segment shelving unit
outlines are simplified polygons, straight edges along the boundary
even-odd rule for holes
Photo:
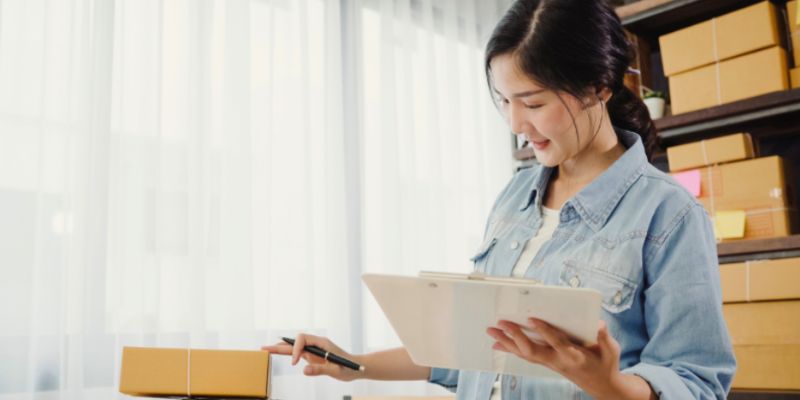
[[[800,119],[800,89],[793,89],[763,95],[692,112],[661,118],[654,121],[658,132],[660,147],[653,156],[653,164],[662,169],[667,169],[665,147],[739,132],[750,132],[759,156],[781,155],[788,170],[786,178],[787,190],[794,199],[793,207],[797,208],[800,201]],[[652,89],[669,93],[668,81],[663,72],[658,38],[662,35],[756,3],[763,0],[642,0],[635,3],[618,7],[617,12],[635,44],[637,55],[635,62],[641,73],[642,84]],[[765,239],[729,241],[718,244],[718,257],[721,264],[755,260],[800,257],[800,233],[791,236]],[[765,391],[733,390],[728,397],[732,400],[800,400],[800,391]],[[788,52],[789,67],[793,67],[792,49],[786,24],[786,0],[771,0],[779,12],[778,25],[782,45]],[[532,148],[516,148],[514,158],[523,164],[532,162],[534,155]]]
[[[688,113],[665,117],[654,121],[658,131],[660,146],[665,147],[737,132],[750,132],[760,156],[781,155],[790,171],[800,172],[800,88],[773,93]],[[668,92],[668,83],[663,74],[658,40],[659,36],[756,3],[761,0],[644,0],[617,9],[625,28],[635,37],[639,66],[643,84],[653,89]],[[720,264],[751,260],[800,257],[800,234],[786,237],[755,240],[743,240],[719,243],[718,250]],[[800,399],[800,392],[788,391],[757,391],[735,390],[728,397],[737,400],[781,400]],[[790,173],[787,177],[788,190],[794,194],[796,200],[800,182]],[[784,47],[791,52],[784,21],[779,17],[779,29]],[[771,0],[785,18],[785,0]],[[792,54],[787,54],[791,66]]]

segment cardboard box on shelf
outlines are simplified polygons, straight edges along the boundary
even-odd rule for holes
[[[763,50],[669,77],[670,96],[673,114],[678,114],[727,103],[776,91],[789,89],[789,82],[785,51],[779,47],[773,47]]]
[[[699,201],[713,211],[722,210],[746,210],[787,208],[792,203],[787,190],[784,165],[783,159],[779,156],[770,156],[700,168],[700,192]]]
[[[704,207],[712,218],[724,212],[741,211],[743,230],[743,235],[733,236],[722,234],[718,238],[751,239],[786,236],[791,234],[795,228],[797,214],[792,208],[795,201],[787,184],[783,160],[778,156],[771,156],[696,169],[700,181],[697,199]],[[672,174],[676,177],[686,172]]]
[[[748,345],[734,346],[734,351],[737,362],[737,370],[731,386],[736,389],[761,389],[784,390],[800,390],[800,344],[783,344],[781,345]]]
[[[758,239],[789,236],[795,231],[796,212],[784,207],[774,209],[755,208],[739,210],[744,212],[744,220],[737,223],[745,225],[735,233],[726,233],[736,228],[718,228],[716,233],[718,240],[725,242],[746,239]],[[709,201],[706,199],[700,201],[704,206],[711,217],[717,219],[721,213],[730,211],[732,210],[717,210],[714,212],[710,211]],[[715,228],[719,225],[715,219]]]
[[[767,0],[710,20],[659,37],[662,61],[665,75],[670,76],[719,61],[724,60],[764,48],[779,45],[777,17],[774,5]]]
[[[729,303],[772,300],[779,300],[800,299],[800,285],[796,284],[800,281],[800,258],[785,258],[781,259],[760,260],[720,265],[720,272],[723,303]]]
[[[791,88],[796,88],[800,87],[800,67],[796,68],[794,68],[790,70],[790,76]],[[795,65],[799,64],[797,63],[797,61]]]
[[[269,398],[270,370],[269,353],[261,351],[209,350],[124,347],[119,392],[134,396],[189,396],[231,398],[229,397]]]
[[[800,20],[797,19],[797,0],[793,0],[786,3],[788,17],[787,26],[790,36],[790,40],[793,51],[794,67],[800,67]]]
[[[726,162],[735,161],[752,158],[754,157],[754,152],[752,138],[748,133],[739,133],[711,139],[699,141],[667,148],[667,156],[669,164],[669,169],[673,172]]]
[[[792,44],[794,63],[794,67],[800,67],[800,20],[798,20],[797,9],[797,0],[793,0],[786,3],[788,14],[787,26],[790,33],[790,40]]]
[[[723,312],[733,345],[791,344],[800,344],[800,300],[790,300],[788,301],[772,301],[741,303],[733,303],[723,304]]]

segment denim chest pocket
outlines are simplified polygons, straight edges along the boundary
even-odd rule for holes
[[[485,273],[487,269],[486,268],[489,255],[492,249],[496,244],[499,239],[492,237],[484,242],[480,247],[476,254],[469,259],[474,263],[474,270],[480,272]]]
[[[574,260],[565,260],[564,267],[560,275],[561,284],[570,287],[578,287],[595,289],[600,292],[602,299],[602,305],[605,310],[611,313],[616,314],[627,310],[632,306],[638,285],[636,281],[630,278],[630,274],[626,277],[621,274],[615,274],[604,270],[580,263]],[[630,273],[635,274],[631,269]]]

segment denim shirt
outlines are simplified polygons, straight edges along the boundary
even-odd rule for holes
[[[621,347],[620,372],[637,375],[646,380],[660,399],[724,399],[730,387],[736,365],[729,336],[723,316],[716,244],[709,218],[700,204],[672,179],[649,164],[640,137],[632,132],[616,130],[626,150],[609,168],[563,205],[556,230],[531,262],[525,276],[547,284],[597,289],[602,295],[602,318]],[[476,271],[498,276],[509,276],[527,241],[536,235],[542,224],[542,199],[554,169],[537,166],[518,171],[499,196],[489,216],[483,242],[473,259]],[[501,382],[503,399],[588,399],[588,395],[567,379],[548,379],[504,375]],[[433,368],[429,380],[456,392],[457,399],[484,400],[489,399],[497,373]]]

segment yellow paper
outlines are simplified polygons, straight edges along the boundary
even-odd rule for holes
[[[715,236],[719,239],[728,239],[743,238],[745,230],[745,212],[741,210],[737,210],[735,211],[718,211],[715,216],[714,221]]]

